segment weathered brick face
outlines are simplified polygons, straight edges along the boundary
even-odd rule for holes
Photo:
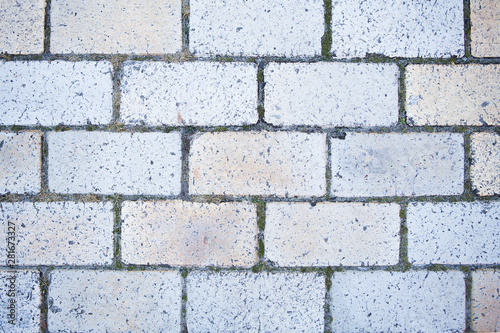
[[[295,0],[279,1],[249,0],[36,0],[24,1],[0,0],[0,328],[7,332],[492,332],[500,332],[500,218],[500,2],[496,0],[404,0],[368,1]]]

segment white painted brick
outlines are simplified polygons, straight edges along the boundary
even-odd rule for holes
[[[40,191],[41,187],[41,132],[36,131],[18,132],[17,133],[9,132],[0,132],[0,193],[35,193]]]
[[[500,65],[434,65],[426,64],[424,65],[409,65],[406,69],[406,104],[405,109],[407,113],[408,123],[412,125],[436,125],[440,126],[453,125],[470,125],[474,126],[487,125],[500,125]]]
[[[471,52],[473,57],[496,57],[500,56],[500,27],[499,23],[500,19],[500,3],[496,0],[470,0],[470,7],[471,33]]]
[[[50,332],[173,332],[181,332],[181,277],[178,271],[104,271],[82,270],[55,270],[51,274],[48,298],[49,307],[48,312],[48,328]]]
[[[7,270],[1,269],[0,274],[0,327],[4,332],[15,333],[40,332],[40,313],[41,297],[39,272],[32,270]],[[8,308],[12,302],[14,298],[14,308]],[[16,297],[11,297],[14,293]]]
[[[414,0],[402,1],[398,0],[378,1],[352,0],[354,1],[337,1],[333,2],[332,21],[332,52],[335,56],[343,58],[358,57],[363,57],[367,54],[380,54],[392,57],[435,57],[464,56],[464,33],[463,0],[444,0],[426,1]]]
[[[336,63],[271,63],[265,69],[265,120],[269,123],[280,126],[301,125],[307,125],[329,127],[338,126],[343,127],[366,126],[390,126],[396,124],[398,120],[398,68],[396,64]]]
[[[155,194],[172,195],[180,193],[181,163],[181,139],[179,133],[123,133],[101,132],[70,131],[66,132],[48,132],[49,169],[49,190],[61,193],[138,194]]]
[[[471,172],[472,188],[481,196],[496,195],[500,194],[500,135],[495,133],[475,133],[471,135],[471,149],[472,155]]]
[[[274,274],[266,273],[226,272],[222,273],[202,272],[189,273],[187,280],[187,328],[190,333],[203,332],[302,332],[324,332],[324,322],[325,278],[316,274],[298,273],[278,273]]]
[[[202,134],[194,138],[191,145],[189,163],[190,167],[189,176],[191,194],[252,195],[301,196],[320,196],[325,193],[326,183],[325,169],[326,165],[326,139],[324,134],[310,134],[294,132],[222,132]]]
[[[265,246],[266,258],[282,266],[341,266],[396,265],[399,260],[399,234],[400,228],[399,205],[395,204],[333,203],[318,203],[313,207],[308,203],[268,203],[266,207]]]
[[[168,63],[158,62],[127,62],[124,66],[121,84],[121,103],[120,112],[122,120],[127,123],[139,123],[143,122],[149,125],[160,125],[179,126],[183,125],[206,126],[213,126],[242,125],[256,123],[258,119],[257,106],[257,68],[255,64],[249,63],[223,63],[201,62]]]
[[[5,0],[0,0],[0,53],[17,54],[39,54],[43,53],[44,47],[44,28],[45,10],[46,0],[19,1]]]
[[[496,332],[500,331],[500,274],[499,270],[493,270],[480,270],[472,272],[472,307],[471,311],[472,323],[472,328],[474,332]]]
[[[78,62],[56,61],[13,61],[0,63],[0,103],[2,107],[0,114],[0,125],[32,125],[53,126],[61,123],[69,125],[106,124],[112,119],[112,65],[108,62],[90,62],[84,61]]]
[[[411,264],[491,264],[500,263],[500,245],[497,241],[500,237],[500,203],[496,202],[485,203],[481,202],[462,202],[458,203],[409,203],[407,214],[408,240],[408,257]]]
[[[347,133],[345,140],[331,139],[332,189],[330,194],[341,197],[366,196],[388,196],[457,195],[463,193],[464,161],[463,135],[454,133],[417,133],[401,134]]]
[[[236,0],[232,1],[220,0],[191,0],[190,5],[190,29],[189,36],[191,49],[197,56],[214,55],[224,55],[245,56],[268,55],[292,57],[297,56],[316,56],[321,54],[321,39],[324,33],[324,16],[323,1],[317,0],[292,0],[280,2],[276,2],[261,0]]]
[[[18,265],[108,265],[112,263],[113,255],[113,207],[112,203],[76,202],[17,202],[15,203],[0,203],[0,221],[6,237],[0,237],[0,248],[5,249],[9,248],[7,241],[15,243],[15,254]],[[14,231],[15,239],[6,238],[13,235],[6,231]]]
[[[53,0],[51,4],[51,42],[50,47],[52,53],[87,53],[108,54],[112,53],[129,54],[156,54],[173,53],[181,51],[182,43],[181,0],[156,0],[140,1],[118,0],[111,1],[97,0]]]
[[[152,264],[156,265],[160,264],[192,266],[229,266],[250,267],[257,263],[257,215],[255,205],[250,203],[227,203],[213,204],[178,201],[132,202],[128,201],[123,204],[121,212],[122,220],[122,231],[121,238],[122,260],[126,263],[145,265]]]
[[[465,330],[465,285],[463,273],[454,271],[446,272],[412,271],[408,272],[396,272],[376,271],[370,272],[351,271],[333,274],[330,292],[332,324],[332,332],[461,332]]]

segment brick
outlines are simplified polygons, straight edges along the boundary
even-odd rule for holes
[[[43,53],[44,47],[44,30],[45,10],[46,0],[19,1],[5,0],[0,0],[0,53],[17,54],[39,54]]]
[[[0,114],[0,125],[31,125],[54,126],[62,123],[68,125],[107,124],[112,118],[112,65],[108,62],[103,61],[99,62],[71,62],[54,60],[50,62],[46,61],[16,61],[0,63],[0,103],[2,107]]]
[[[195,272],[189,274],[187,278],[187,328],[190,333],[213,331],[236,332],[303,332],[306,327],[308,332],[324,332],[324,322],[325,278],[316,274],[298,273],[280,273],[272,274],[268,273],[226,272],[221,273],[205,272]]]
[[[399,232],[400,228],[399,205],[395,204],[333,203],[318,203],[313,207],[308,203],[270,203],[266,204],[265,248],[266,258],[281,266],[349,266],[394,265],[399,262]]]
[[[194,138],[191,145],[189,162],[190,166],[189,176],[191,194],[252,195],[301,196],[320,196],[325,194],[326,138],[324,134],[310,134],[294,132],[223,132],[219,133],[205,133]]]
[[[84,2],[77,0],[53,0],[51,4],[51,42],[50,47],[52,53],[138,54],[157,54],[174,53],[182,50],[181,0],[154,0],[135,2],[124,0],[107,1],[101,0],[88,0]]]
[[[500,65],[435,65],[427,64],[425,65],[409,65],[406,69],[406,96],[405,107],[409,125],[436,125],[440,126],[457,125],[479,126],[484,125],[500,125]]]
[[[139,123],[143,122],[149,125],[161,125],[178,126],[182,125],[211,126],[245,125],[258,122],[257,103],[257,68],[255,64],[249,63],[223,63],[201,62],[168,63],[158,62],[127,62],[123,69],[123,77],[121,81],[121,105],[120,110],[121,118],[127,123]]]
[[[49,308],[48,313],[48,329],[52,332],[58,331],[115,332],[181,332],[181,277],[178,271],[105,271],[83,270],[54,270],[51,275],[48,297]]]
[[[18,333],[35,332],[39,332],[40,328],[41,314],[40,315],[41,297],[39,272],[34,270],[6,270],[2,269],[0,272],[0,326],[4,332]],[[14,303],[14,309],[7,309]],[[11,313],[15,318],[10,317]]]
[[[398,67],[394,64],[338,63],[270,63],[265,70],[265,120],[269,123],[280,126],[301,125],[307,125],[329,127],[338,126],[343,127],[366,126],[390,126],[396,124],[398,120]]]
[[[471,32],[471,52],[474,57],[496,57],[500,56],[500,3],[495,0],[470,0]]]
[[[255,56],[313,56],[321,55],[321,39],[324,33],[324,16],[323,1],[315,0],[292,0],[284,2],[271,2],[263,0],[237,0],[229,2],[217,0],[191,0],[190,5],[190,26],[189,37],[191,50],[199,56],[216,55]]]
[[[17,264],[30,266],[41,265],[111,265],[113,257],[113,230],[114,220],[112,203],[74,202],[17,202],[15,203],[0,203],[0,221],[6,237],[0,238],[0,248],[11,248],[7,244],[7,240],[15,243],[15,253]],[[13,231],[15,239],[6,238],[13,235],[6,231]]]
[[[205,266],[212,265],[229,267],[233,266],[244,267],[250,267],[257,263],[257,216],[255,204],[246,203],[227,203],[213,204],[178,201],[132,202],[128,201],[123,204],[121,212],[122,220],[122,230],[121,239],[122,259],[125,263],[154,265],[163,264],[175,266]]]
[[[49,190],[60,193],[139,194],[175,195],[180,193],[181,163],[181,139],[179,133],[123,133],[101,132],[69,131],[67,132],[52,132],[48,133],[49,166],[48,170]]]
[[[369,196],[410,196],[433,195],[457,195],[463,193],[464,175],[464,160],[463,135],[454,133],[417,133],[401,134],[347,133],[345,140],[331,139],[332,188],[331,194],[340,197]]]
[[[461,332],[465,330],[465,285],[463,273],[455,271],[442,272],[422,271],[396,272],[376,271],[368,272],[356,271],[334,273],[330,291],[332,326],[333,332]]]
[[[500,272],[493,270],[480,270],[472,272],[472,307],[471,311],[472,323],[472,328],[474,332],[496,332],[500,331]]]
[[[493,133],[475,133],[471,135],[471,149],[472,155],[471,172],[470,170],[473,191],[477,191],[480,196],[495,195],[500,194],[500,135]]]
[[[408,256],[411,264],[489,264],[500,263],[500,245],[497,241],[500,236],[500,202],[470,202],[444,203],[409,203],[407,213],[408,241]]]
[[[363,57],[369,54],[379,54],[391,57],[437,57],[464,56],[464,35],[463,0],[452,0],[420,1],[416,0],[404,1],[397,0],[383,1],[374,1],[355,0],[334,2],[332,14],[332,25],[333,29],[331,50],[334,56],[344,58]]]
[[[16,132],[0,132],[0,171],[0,193],[35,193],[40,191],[41,187],[41,132],[36,131]]]

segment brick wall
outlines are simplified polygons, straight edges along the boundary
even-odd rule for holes
[[[144,2],[87,0],[36,0],[21,2],[0,0],[0,222],[2,226],[0,282],[0,327],[9,332],[376,332],[500,331],[500,56],[500,7],[495,0],[377,1],[290,0],[282,3],[259,0],[152,0]]]

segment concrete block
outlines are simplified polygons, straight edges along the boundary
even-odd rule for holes
[[[478,270],[472,272],[472,308],[471,312],[472,320],[472,329],[476,332],[500,332],[500,272],[491,269],[489,270]]]
[[[474,57],[500,57],[500,3],[495,0],[471,0],[470,3],[471,29],[471,52]]]
[[[473,133],[471,136],[471,143],[472,161],[470,171],[473,191],[477,191],[480,196],[496,195],[500,194],[500,135],[493,133]]]

